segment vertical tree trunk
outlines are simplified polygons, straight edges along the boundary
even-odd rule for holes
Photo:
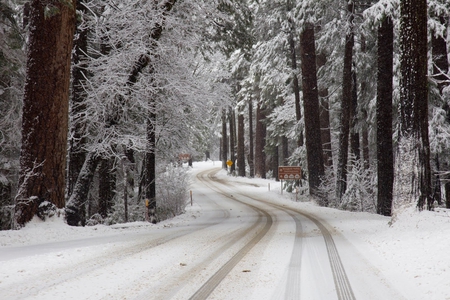
[[[233,174],[235,170],[235,162],[236,164],[235,157],[235,124],[234,111],[230,106],[229,113],[229,117],[230,137],[230,159],[233,164],[230,167],[230,172]]]
[[[227,128],[226,115],[226,111],[224,108],[222,111],[222,168],[226,170],[227,170],[228,150],[228,141]]]
[[[245,177],[245,128],[245,124],[244,115],[240,113],[238,115],[238,134],[237,132],[238,137],[237,154],[237,160],[238,176]]]
[[[272,152],[273,154],[271,160],[271,169],[273,173],[273,178],[277,181],[279,181],[278,171],[279,163],[279,147],[277,146],[272,146]]]
[[[65,178],[67,147],[69,92],[71,56],[75,24],[75,9],[58,1],[53,3],[60,11],[52,16],[45,16],[47,2],[40,0],[32,0],[30,7],[30,27],[27,63],[27,71],[24,94],[22,122],[22,144],[20,162],[19,190],[16,199],[16,206],[15,221],[17,226],[22,226],[33,218],[36,212],[38,205],[44,201],[49,201],[59,208],[63,208],[65,204]],[[72,4],[76,6],[76,0]]]
[[[252,179],[254,176],[254,149],[253,128],[253,104],[252,100],[249,100],[248,108],[249,114],[249,152],[248,157],[249,171],[249,175]]]
[[[368,116],[366,108],[362,107],[361,110],[362,115],[360,120],[363,124],[362,129],[362,153],[364,168],[368,170],[370,166],[369,135],[369,130],[368,132],[369,125],[368,120]],[[361,52],[366,54],[366,38],[364,34],[362,34],[360,44],[361,42]],[[367,88],[367,84],[366,79],[362,78],[360,85],[360,90],[364,96]]]
[[[289,148],[288,139],[287,137],[283,135],[281,138],[281,155],[282,153],[280,160],[281,164],[284,166],[288,165],[289,152]]]
[[[321,136],[320,118],[316,64],[316,53],[315,46],[314,25],[309,23],[305,27],[301,34],[300,41],[300,45],[302,78],[303,98],[305,125],[305,132],[308,169],[310,194],[317,195],[317,190],[321,182],[321,178],[324,174],[324,169],[323,154]]]
[[[351,107],[350,112],[351,110],[350,121],[351,125],[350,132],[350,146],[351,152],[355,159],[358,160],[361,158],[360,149],[360,136],[358,131],[356,128],[358,121],[357,115],[358,105],[357,81],[357,76],[354,68],[352,71],[352,96]]]
[[[403,186],[408,195],[401,195],[404,199],[410,197],[417,200],[418,209],[423,209],[426,203],[431,210],[432,201],[431,196],[431,184],[430,153],[428,133],[428,97],[427,74],[427,0],[401,0],[400,5],[401,12],[400,31],[400,115],[399,138],[399,157],[397,161],[407,162],[405,151],[417,158],[417,161],[408,160],[412,164],[410,170],[417,167],[418,171],[415,176],[409,177],[416,181]]]
[[[391,216],[393,196],[394,165],[393,150],[392,110],[393,74],[393,37],[394,32],[393,23],[390,17],[385,16],[381,25],[378,31],[378,47],[377,58],[378,62],[377,77],[377,102],[376,107],[377,129],[377,184],[378,188],[377,201],[377,213],[386,216]]]
[[[260,178],[266,178],[266,170],[265,166],[266,156],[265,152],[266,134],[266,124],[264,123],[265,119],[265,113],[261,106],[263,105],[258,102],[256,112],[256,123],[255,146],[255,177]]]
[[[446,75],[448,73],[449,67],[447,48],[447,43],[444,37],[445,37],[447,32],[447,29],[443,34],[444,38],[443,36],[436,36],[436,32],[432,32],[432,49],[433,71],[433,77],[437,82],[438,89],[441,97],[442,97],[444,87],[448,86],[448,79]],[[436,154],[435,160],[437,169],[437,173],[436,177],[435,184],[433,199],[437,200],[438,202],[442,201],[441,192],[441,185],[440,181],[441,179],[439,174],[440,170],[440,164],[438,155]],[[450,107],[444,100],[443,108],[447,114],[447,121],[450,122]],[[444,185],[445,190],[450,190],[450,182],[448,182],[449,176],[446,176],[446,182]],[[441,16],[440,19],[441,23],[447,28],[448,22],[445,17]],[[450,198],[445,199],[447,209],[450,208]],[[444,164],[444,170],[447,171],[448,169],[448,165]],[[445,196],[450,195],[450,193],[445,193]]]
[[[68,201],[65,210],[65,217],[68,225],[75,226],[85,226],[85,208],[84,204],[88,198],[89,188],[94,176],[94,174],[100,160],[101,159],[91,152],[87,154],[87,155],[84,163],[79,175],[75,186],[73,192]]]
[[[115,194],[115,190],[116,170],[114,160],[113,158],[100,158],[98,173],[99,179],[99,187],[98,191],[99,193],[98,197],[99,205],[99,214],[105,219],[111,211],[114,203],[113,200]]]
[[[147,120],[147,150],[145,154],[145,160],[146,164],[145,169],[146,186],[145,191],[145,196],[149,204],[148,208],[149,212],[149,221],[154,224],[157,222],[156,213],[157,204],[156,203],[156,133],[155,129],[156,125],[156,114],[153,105]]]
[[[350,114],[352,95],[352,64],[354,40],[353,25],[354,15],[353,17],[354,6],[353,2],[349,2],[347,7],[348,11],[348,26],[345,45],[343,76],[342,98],[341,107],[339,142],[339,153],[337,171],[336,191],[338,200],[339,202],[346,190],[347,186],[347,172],[348,150],[349,144],[350,122]]]
[[[85,115],[86,106],[84,102],[86,97],[85,96],[83,85],[85,85],[85,77],[88,75],[84,73],[86,65],[87,41],[88,29],[80,27],[81,21],[77,19],[76,37],[74,44],[74,48],[72,60],[73,64],[72,73],[72,91],[70,115],[71,115],[71,121],[69,145],[69,152],[68,156],[69,160],[68,166],[67,191],[67,196],[71,195],[86,157],[86,153],[83,147],[86,143],[85,122],[86,122]],[[77,10],[83,14],[86,13],[86,9],[83,4],[84,0],[77,0]]]
[[[288,37],[289,49],[290,47],[291,63],[292,74],[293,82],[292,80],[293,90],[295,99],[295,103],[296,119],[299,123],[302,117],[301,113],[300,94],[300,90],[298,78],[297,74],[298,70],[297,64],[296,51],[294,38],[294,34],[295,28],[293,19],[289,19],[290,26],[290,31]],[[303,132],[301,131],[297,140],[298,147],[303,146]]]
[[[323,152],[323,158],[325,166],[330,167],[333,165],[332,155],[331,140],[331,132],[330,117],[328,99],[328,90],[326,86],[319,86],[320,110],[320,120],[321,136]],[[318,69],[326,64],[327,59],[325,53],[322,52],[318,55],[316,60]]]

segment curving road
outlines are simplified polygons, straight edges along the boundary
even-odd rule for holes
[[[378,273],[376,269],[361,257],[351,245],[317,216],[311,215],[294,207],[268,201],[260,194],[250,194],[243,184],[220,180],[214,176],[221,169],[213,169],[198,173],[193,184],[196,205],[201,206],[201,215],[186,222],[164,228],[151,228],[148,232],[130,233],[123,235],[21,247],[0,248],[0,267],[5,274],[0,276],[0,299],[259,299],[337,299],[341,300],[362,299],[403,299]],[[8,272],[21,272],[21,276],[8,276]],[[33,266],[33,272],[26,272],[29,266]]]

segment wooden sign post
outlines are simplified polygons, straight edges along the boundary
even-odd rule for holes
[[[278,169],[279,179],[281,183],[281,195],[283,191],[283,186],[282,184],[283,180],[300,180],[302,177],[302,171],[300,166],[280,166]]]

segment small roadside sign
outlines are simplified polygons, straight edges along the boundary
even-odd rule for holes
[[[226,164],[230,167],[234,164],[233,163],[231,160],[227,160]]]
[[[302,176],[302,172],[301,167],[297,166],[280,166],[278,169],[279,179],[282,180],[300,180]]]

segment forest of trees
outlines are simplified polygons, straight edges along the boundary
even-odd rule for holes
[[[277,178],[278,166],[289,165],[302,166],[304,178],[299,182],[284,182],[284,188],[292,192],[295,185],[320,205],[355,211],[366,211],[390,216],[403,205],[416,205],[419,210],[450,206],[450,81],[449,73],[450,26],[450,3],[446,0],[354,0],[350,1],[312,0],[131,0],[0,0],[0,229],[21,228],[36,215],[42,219],[61,212],[69,225],[107,224],[146,219],[154,223],[183,212],[189,184],[186,168],[180,168],[179,154],[190,154],[193,160],[220,159],[224,169],[228,160],[234,161],[228,172],[234,176]]]

